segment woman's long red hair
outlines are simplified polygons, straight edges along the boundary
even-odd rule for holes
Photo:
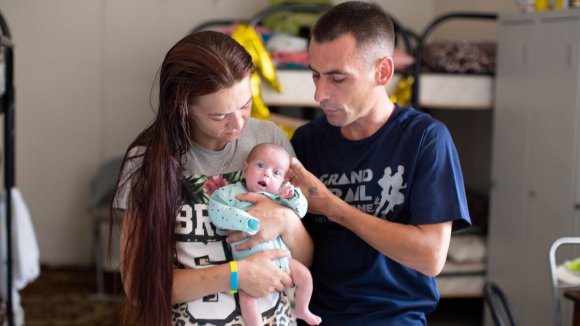
[[[162,64],[159,76],[159,105],[155,120],[130,145],[123,162],[124,177],[120,177],[116,192],[117,198],[124,187],[129,187],[126,210],[122,213],[111,208],[111,231],[115,214],[123,214],[125,226],[123,261],[120,268],[123,275],[131,280],[126,289],[127,302],[122,318],[124,325],[170,325],[172,313],[171,303],[173,275],[176,259],[175,219],[180,209],[183,190],[183,155],[191,148],[189,107],[201,96],[214,93],[232,86],[250,75],[255,70],[251,58],[243,48],[230,37],[219,32],[203,31],[186,36],[169,50]],[[145,149],[136,155],[130,150],[141,145]],[[134,170],[128,171],[131,164],[136,159],[139,163]]]

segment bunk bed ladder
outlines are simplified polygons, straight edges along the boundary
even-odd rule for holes
[[[5,91],[0,100],[0,114],[4,114],[4,150],[5,152],[3,156],[5,197],[6,216],[6,250],[7,254],[6,265],[6,285],[7,292],[6,313],[8,326],[14,326],[12,289],[13,285],[12,264],[13,260],[12,253],[12,198],[11,191],[15,183],[14,128],[14,97],[15,99],[13,80],[13,46],[9,29],[7,24],[2,14],[0,12],[0,27],[2,33],[0,37],[0,47],[5,49],[4,55],[5,67]]]

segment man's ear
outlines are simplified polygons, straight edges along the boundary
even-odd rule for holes
[[[377,83],[384,86],[388,84],[388,82],[392,79],[394,72],[394,62],[391,56],[386,56],[379,59],[377,66],[376,75]]]

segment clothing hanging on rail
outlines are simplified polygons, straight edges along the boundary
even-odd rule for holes
[[[12,226],[13,256],[12,268],[13,283],[12,294],[16,325],[20,325],[18,316],[22,314],[20,302],[20,297],[18,292],[24,288],[38,277],[40,273],[40,256],[38,244],[29,211],[20,191],[16,188],[12,188],[11,192],[12,202]],[[0,202],[0,238],[5,239],[6,231],[5,201],[6,195],[2,192]],[[5,278],[7,262],[7,249],[5,243],[0,242],[0,259],[1,263],[0,274],[1,279]],[[8,294],[5,282],[0,282],[0,297],[5,300]]]

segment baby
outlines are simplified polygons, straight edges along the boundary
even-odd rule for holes
[[[253,205],[236,199],[237,194],[249,192],[257,192],[264,195],[281,204],[293,209],[298,216],[303,217],[307,211],[307,202],[300,190],[284,180],[290,165],[290,156],[284,148],[276,144],[264,143],[256,146],[252,149],[243,165],[242,175],[245,179],[245,185],[241,182],[224,186],[215,191],[210,197],[208,206],[209,216],[213,224],[222,229],[242,231],[251,235],[257,233],[261,222],[244,211]],[[313,288],[311,275],[306,267],[297,260],[290,258],[273,260],[282,269],[289,272],[296,286],[295,293],[295,312],[296,316],[311,325],[317,325],[321,323],[321,318],[311,313],[308,307]],[[262,318],[256,299],[239,290],[239,297],[242,316],[247,325],[262,325]],[[231,244],[234,260],[240,260],[262,250],[269,249],[288,249],[280,237],[271,241],[259,244],[247,251],[236,251],[235,246],[240,243],[247,241],[247,239]]]

